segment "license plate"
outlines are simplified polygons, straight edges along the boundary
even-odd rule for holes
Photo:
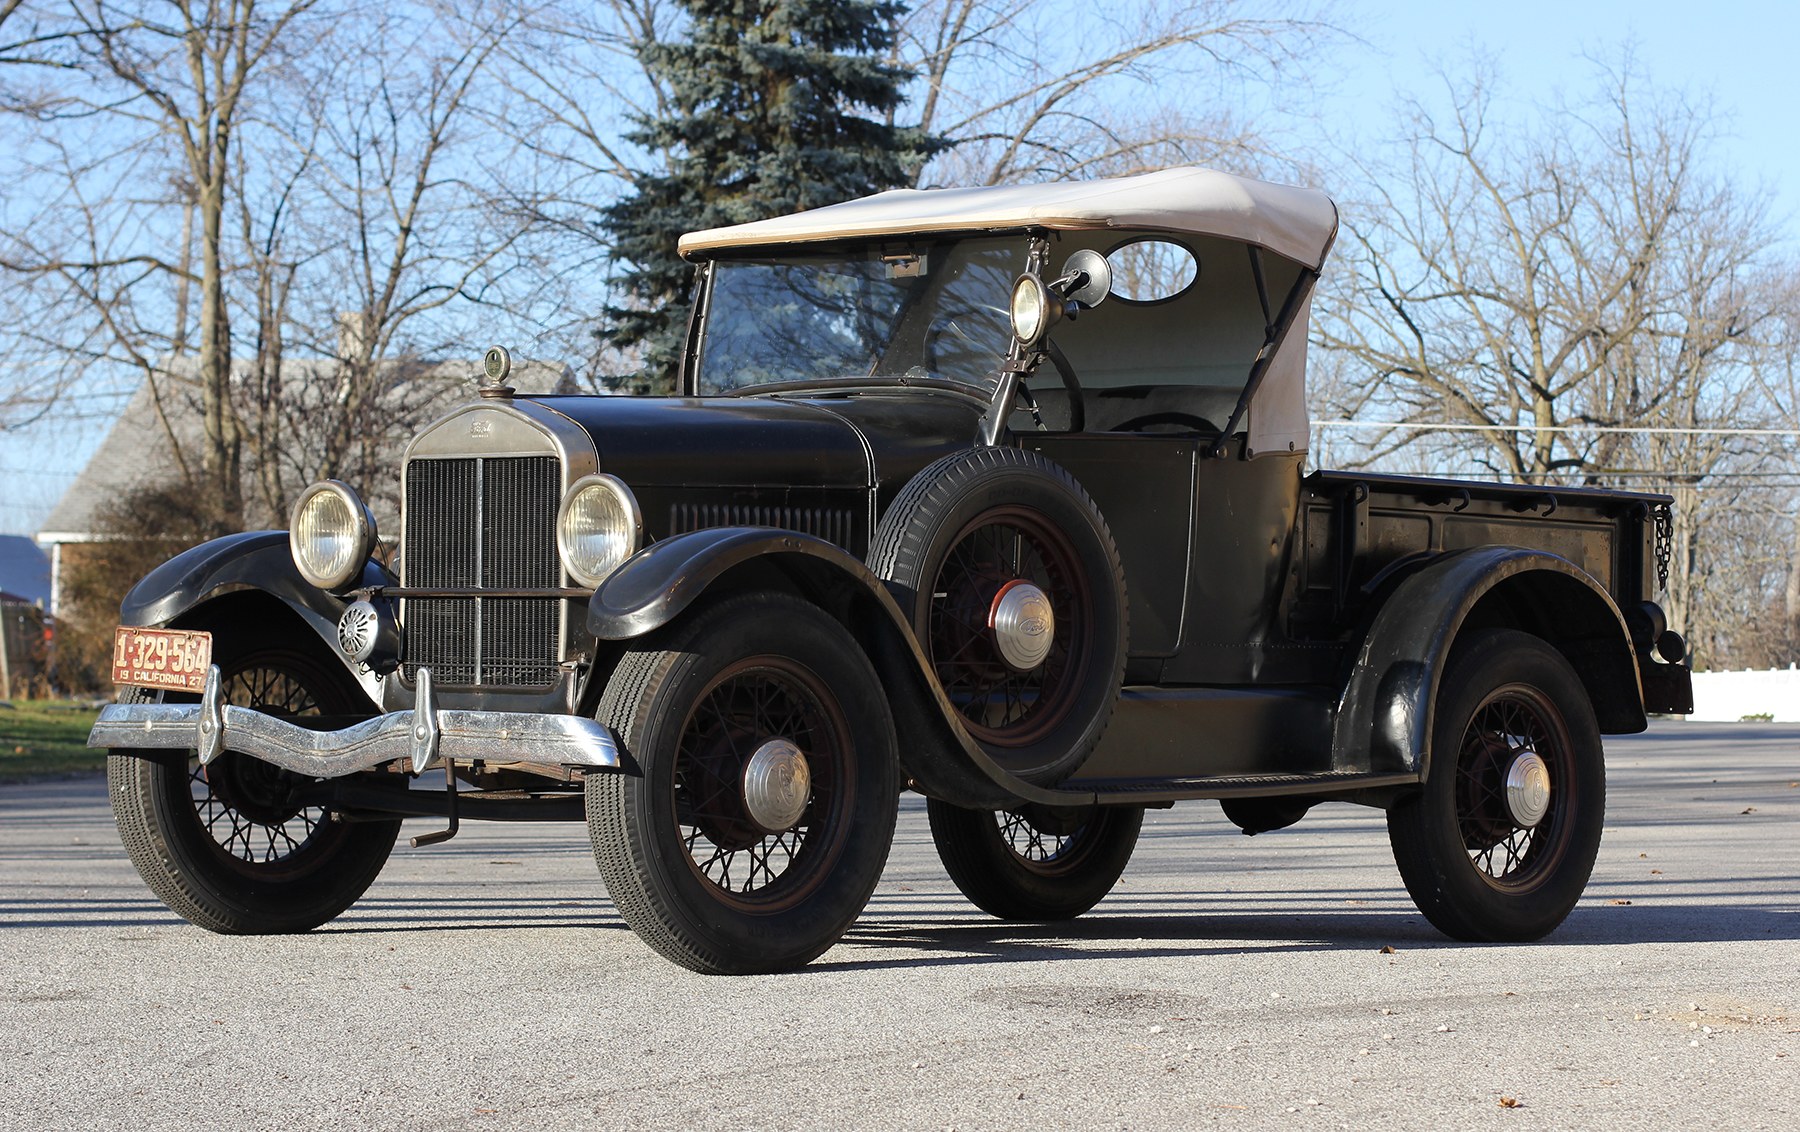
[[[202,692],[211,659],[212,638],[209,632],[121,627],[116,630],[112,680],[116,685]]]

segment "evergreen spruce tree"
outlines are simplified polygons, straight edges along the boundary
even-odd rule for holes
[[[637,117],[629,141],[665,156],[662,169],[639,176],[632,193],[605,210],[602,224],[612,238],[619,302],[607,308],[600,339],[617,347],[642,346],[643,366],[634,384],[663,392],[673,388],[687,322],[693,268],[675,252],[681,232],[766,218],[908,184],[917,165],[944,145],[921,130],[889,124],[911,73],[886,61],[903,3],[885,0],[681,0],[690,18],[686,40],[640,44],[639,59],[671,94],[667,118]]]

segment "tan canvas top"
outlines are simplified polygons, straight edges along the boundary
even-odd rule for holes
[[[1074,182],[924,190],[895,190],[791,215],[686,234],[678,242],[681,255],[697,259],[719,250],[795,244],[831,239],[1038,227],[1058,229],[1149,229],[1223,237],[1255,245],[1318,270],[1337,230],[1337,212],[1332,200],[1317,190],[1264,182],[1197,167],[1182,167],[1129,177]]]

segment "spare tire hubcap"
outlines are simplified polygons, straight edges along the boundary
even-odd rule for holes
[[[1055,621],[1050,601],[1042,589],[1024,579],[1015,579],[1002,587],[996,595],[990,611],[989,624],[997,649],[1007,664],[1019,671],[1028,671],[1043,663],[1054,643]]]

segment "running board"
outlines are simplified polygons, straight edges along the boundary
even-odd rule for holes
[[[1056,792],[1070,797],[1068,804],[1139,805],[1190,800],[1325,794],[1338,795],[1367,790],[1414,786],[1421,780],[1415,773],[1372,774],[1356,772],[1329,772],[1309,775],[1252,775],[1162,779],[1074,779],[1063,784]]]

